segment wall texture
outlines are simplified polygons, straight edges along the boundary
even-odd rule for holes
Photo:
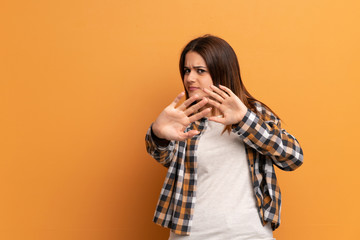
[[[1,1],[0,17],[0,240],[66,240],[167,239],[168,231],[151,222],[166,170],[147,155],[144,143],[145,132],[150,124],[162,110],[183,89],[177,67],[180,50],[190,39],[209,32],[230,42],[238,55],[244,83],[253,95],[267,104],[282,117],[284,128],[297,137],[304,150],[304,165],[293,173],[277,171],[283,195],[282,224],[274,233],[276,239],[355,239],[359,209],[357,204],[359,181],[358,177],[359,161],[359,89],[360,31],[359,2],[354,0],[335,1],[315,0],[293,1],[246,0],[220,1],[211,0],[189,1],[144,1],[89,0],[35,1]]]

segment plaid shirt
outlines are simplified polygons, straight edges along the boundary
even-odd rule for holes
[[[240,123],[233,125],[232,131],[240,137],[244,143],[254,190],[258,212],[263,225],[270,221],[273,231],[280,225],[281,195],[273,164],[285,171],[292,171],[299,167],[303,162],[303,152],[297,140],[293,136],[282,129],[280,120],[271,112],[258,102],[255,102],[256,109],[260,113],[260,117],[254,112],[248,109],[245,116]],[[205,126],[207,119],[203,118],[190,124],[185,131],[195,129],[201,132],[192,138],[185,141],[172,141],[165,147],[160,146],[155,143],[152,134],[151,125],[148,130],[145,139],[147,151],[157,161],[168,169],[166,177],[159,198],[153,220],[157,224],[169,228],[175,233],[181,235],[190,235],[194,207],[196,199],[197,167],[196,152],[201,133]]]

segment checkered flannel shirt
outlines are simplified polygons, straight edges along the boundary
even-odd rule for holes
[[[270,221],[273,230],[280,226],[281,194],[275,173],[273,164],[285,171],[292,171],[299,167],[303,162],[303,152],[296,138],[281,128],[281,123],[279,119],[259,102],[254,102],[259,115],[249,109],[248,110],[240,123],[233,125],[232,131],[240,137],[243,141],[245,146],[258,212],[263,225]],[[153,158],[168,169],[167,173],[156,208],[153,220],[155,223],[170,229],[175,233],[181,235],[190,235],[194,207],[196,199],[197,167],[196,152],[201,133],[204,128],[207,118],[203,118],[189,125],[185,131],[195,129],[201,132],[192,138],[185,141],[172,141],[165,147],[157,145],[153,139],[151,125],[148,130],[145,139],[147,151]]]

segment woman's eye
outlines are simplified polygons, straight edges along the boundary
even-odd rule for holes
[[[197,73],[201,73],[200,74],[205,72],[205,70],[201,69],[196,70],[199,72]]]
[[[184,69],[184,72],[185,74],[190,72],[190,69]]]

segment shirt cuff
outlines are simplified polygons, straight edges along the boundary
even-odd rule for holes
[[[232,132],[236,132],[237,134],[241,136],[246,137],[250,134],[248,132],[250,128],[254,130],[260,119],[255,113],[248,108],[246,113],[242,120],[239,123],[235,124],[232,125]]]

